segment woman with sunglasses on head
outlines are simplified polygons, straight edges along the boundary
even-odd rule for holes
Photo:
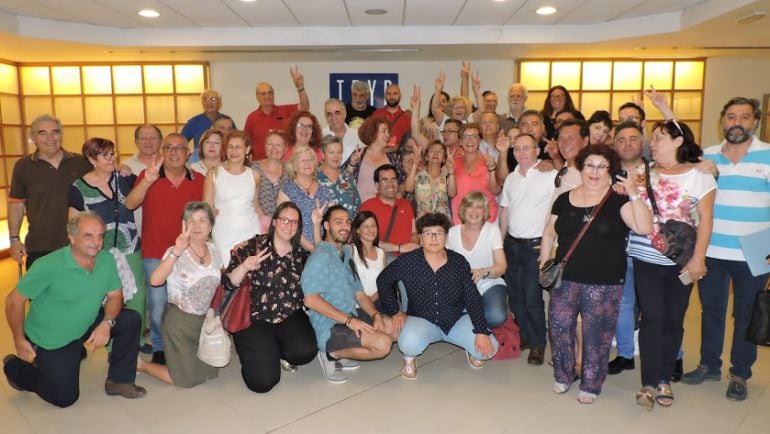
[[[654,199],[659,212],[652,233],[645,235],[631,233],[628,253],[634,260],[634,276],[641,315],[639,337],[642,389],[637,393],[636,402],[650,410],[656,404],[667,407],[673,404],[674,398],[670,384],[670,379],[682,341],[684,316],[688,306],[693,283],[701,279],[706,273],[705,258],[713,224],[713,209],[716,192],[716,181],[712,175],[701,171],[696,167],[703,153],[688,125],[674,120],[655,123],[652,131],[651,154],[654,162],[649,169],[649,182],[654,198],[650,198],[646,186],[638,186],[638,190],[628,193],[639,195],[650,205]],[[696,237],[693,256],[682,268],[654,247],[660,240],[661,225],[669,219],[684,222],[696,228]],[[641,168],[637,176],[644,177],[644,172]]]
[[[561,283],[551,290],[548,319],[554,366],[553,392],[559,394],[566,393],[575,379],[575,332],[578,313],[582,316],[583,345],[580,389],[577,401],[586,404],[593,403],[599,394],[607,374],[611,341],[615,328],[626,269],[625,248],[629,227],[637,233],[646,234],[652,232],[652,215],[637,195],[627,196],[617,194],[612,188],[612,175],[620,171],[620,160],[614,150],[605,145],[589,145],[579,152],[575,162],[581,176],[581,185],[559,196],[553,205],[550,217],[543,234],[539,261],[541,268],[550,258],[551,250],[558,236],[556,260],[561,262],[586,224],[590,225],[576,246],[563,271]],[[633,177],[627,178],[617,175],[618,182],[628,191],[636,191],[637,186]]]
[[[69,218],[82,211],[90,211],[99,216],[105,224],[103,249],[111,251],[116,260],[124,291],[125,306],[140,313],[143,331],[145,324],[146,283],[140,249],[140,235],[134,220],[134,212],[126,206],[125,201],[136,179],[135,175],[123,176],[117,169],[117,159],[114,142],[103,138],[90,138],[82,146],[82,156],[93,165],[93,169],[74,182],[69,191]]]
[[[268,393],[280,380],[281,370],[294,371],[296,365],[305,365],[315,358],[317,351],[315,334],[304,309],[304,295],[300,282],[300,277],[310,253],[301,246],[303,223],[299,208],[292,202],[284,202],[277,206],[267,234],[254,236],[233,248],[229,265],[222,276],[222,283],[227,293],[235,290],[245,283],[251,286],[251,326],[232,335],[235,348],[240,360],[242,378],[249,389],[258,393]],[[313,224],[320,225],[321,213],[314,213]]]
[[[214,209],[217,216],[217,221],[213,229],[214,241],[219,248],[221,257],[226,261],[230,255],[230,248],[252,235],[261,233],[260,216],[265,215],[258,202],[261,179],[259,174],[251,168],[249,161],[251,157],[251,138],[242,131],[234,130],[223,142],[223,152],[226,161],[220,166],[208,172],[204,182],[203,199]]]

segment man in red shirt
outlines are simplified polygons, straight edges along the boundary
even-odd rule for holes
[[[400,142],[402,136],[411,130],[411,110],[404,111],[400,106],[401,94],[398,84],[390,84],[386,89],[386,105],[374,112],[372,116],[385,118],[390,123],[390,140],[389,145],[393,147],[397,146]]]
[[[414,213],[411,203],[407,199],[397,198],[398,188],[398,181],[396,169],[392,164],[384,164],[374,170],[374,180],[376,184],[378,195],[364,202],[358,211],[371,211],[376,215],[379,228],[379,247],[389,254],[394,255],[408,252],[420,247],[418,243],[419,238],[416,232]]]
[[[256,96],[259,106],[247,116],[243,131],[251,137],[252,160],[256,161],[265,158],[265,148],[264,143],[269,130],[287,130],[286,120],[297,110],[310,110],[310,103],[305,88],[303,76],[296,66],[290,69],[291,77],[299,96],[299,104],[275,105],[273,86],[266,82],[259,83],[256,88]]]
[[[189,202],[202,200],[204,177],[184,166],[189,156],[188,139],[180,133],[171,133],[165,137],[161,150],[161,158],[141,172],[136,180],[134,188],[124,202],[129,209],[134,209],[141,205],[143,210],[143,220],[141,237],[142,245],[141,249],[148,290],[148,304],[150,316],[150,335],[154,352],[152,362],[165,364],[164,345],[161,336],[161,317],[167,301],[167,289],[165,284],[158,287],[150,285],[150,277],[159,264],[167,248],[173,245],[181,230],[181,219],[185,205]]]

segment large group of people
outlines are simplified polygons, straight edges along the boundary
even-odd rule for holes
[[[529,366],[553,363],[553,393],[563,394],[579,381],[577,400],[585,405],[596,401],[608,376],[634,369],[634,332],[638,322],[641,379],[635,402],[648,409],[674,404],[673,382],[692,384],[720,380],[728,290],[732,282],[734,331],[727,398],[745,400],[757,348],[744,337],[755,294],[764,288],[769,275],[752,276],[738,238],[770,226],[770,146],[754,136],[761,114],[757,100],[737,97],[727,101],[720,116],[724,142],[701,150],[690,127],[676,118],[665,97],[652,89],[644,93],[665,118],[645,134],[645,109],[634,101],[622,105],[614,123],[609,112],[579,113],[566,87],[551,87],[542,109],[527,107],[527,88],[516,82],[508,88],[506,113],[497,113],[498,93],[482,89],[480,76],[462,63],[460,96],[445,93],[445,73],[438,73],[427,116],[420,116],[421,90],[415,86],[408,110],[402,110],[399,84],[387,86],[384,108],[371,108],[367,83],[353,82],[350,102],[328,99],[321,118],[310,112],[304,77],[297,68],[290,69],[299,103],[278,105],[270,83],[256,85],[257,108],[246,118],[242,132],[222,110],[222,95],[208,88],[201,95],[202,111],[179,132],[164,136],[154,124],[136,127],[137,153],[119,164],[114,143],[104,138],[88,138],[79,156],[61,149],[62,124],[49,114],[36,117],[29,129],[35,151],[15,163],[9,197],[11,256],[28,271],[5,301],[16,352],[2,359],[8,385],[65,408],[78,400],[80,359],[110,341],[106,394],[140,399],[147,391],[134,383],[137,372],[180,387],[191,387],[217,377],[218,370],[196,357],[201,328],[216,290],[228,301],[237,290],[250,290],[249,326],[231,334],[244,383],[252,391],[265,394],[279,383],[281,376],[317,359],[328,383],[344,383],[362,361],[385,358],[395,345],[403,356],[401,377],[417,379],[417,359],[431,343],[442,341],[461,347],[471,368],[480,369],[501,347],[493,331],[511,317],[517,324]],[[700,358],[696,369],[682,373],[684,317],[696,282],[703,307]],[[691,226],[696,234],[690,259],[678,264],[659,247],[664,223],[673,220]],[[548,296],[539,283],[539,272],[552,258],[564,268]],[[30,221],[26,240],[19,239],[23,215]],[[610,360],[612,336],[617,340],[617,358]]]

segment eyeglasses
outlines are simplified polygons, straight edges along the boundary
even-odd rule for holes
[[[164,152],[171,153],[186,153],[190,150],[185,146],[172,146],[166,145],[162,148]]]
[[[455,134],[459,133],[459,130],[447,130],[445,129],[440,132],[443,134]]]
[[[219,101],[219,98],[217,97],[204,97],[203,100],[209,102],[215,102]]]
[[[472,139],[477,140],[475,139],[480,139],[481,136],[478,134],[463,134],[462,137],[462,139]]]
[[[553,94],[549,97],[552,99],[560,100],[565,98],[565,96],[561,94]]]
[[[115,154],[114,152],[105,152],[103,153],[97,154],[102,157],[106,160],[109,160],[114,158]]]
[[[568,166],[564,166],[558,171],[555,179],[554,180],[554,184],[556,188],[560,188],[562,184],[562,179],[566,174],[568,170]]]
[[[609,166],[607,165],[601,164],[597,165],[589,164],[585,164],[584,167],[589,170],[594,171],[602,171],[609,168]]]
[[[433,238],[433,240],[441,240],[445,238],[446,234],[446,233],[442,231],[432,232],[425,231],[420,234],[426,238]]]
[[[307,124],[297,123],[296,126],[297,129],[313,130],[314,127],[313,124]]]
[[[291,219],[284,217],[278,217],[277,219],[281,224],[286,225],[290,225],[296,227],[299,223],[299,219]]]
[[[532,127],[532,128],[537,127],[541,125],[541,123],[537,121],[533,121],[535,122],[521,122],[519,125],[520,128],[523,129],[527,128]]]
[[[516,153],[526,153],[531,151],[531,150],[535,148],[533,146],[515,147],[514,145],[513,150],[513,152]]]

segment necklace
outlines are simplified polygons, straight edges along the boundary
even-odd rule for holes
[[[670,170],[681,165],[683,163],[677,163],[667,167],[659,163],[656,165],[665,170]]]
[[[312,197],[310,191],[315,181],[316,180],[312,179],[311,180],[307,187],[305,187],[300,183],[298,179],[296,179],[295,182],[300,189],[304,192],[305,192],[308,197]]]
[[[192,247],[193,246],[188,246],[189,250],[198,258],[198,262],[202,265],[205,263],[205,259],[207,252],[207,248],[204,252],[203,255],[199,255]]]
[[[592,221],[594,217],[592,216],[596,205],[590,206],[590,212],[587,203],[588,203],[586,197],[584,189],[582,192],[583,199],[586,206],[584,209],[584,215],[582,221],[585,223]]]

